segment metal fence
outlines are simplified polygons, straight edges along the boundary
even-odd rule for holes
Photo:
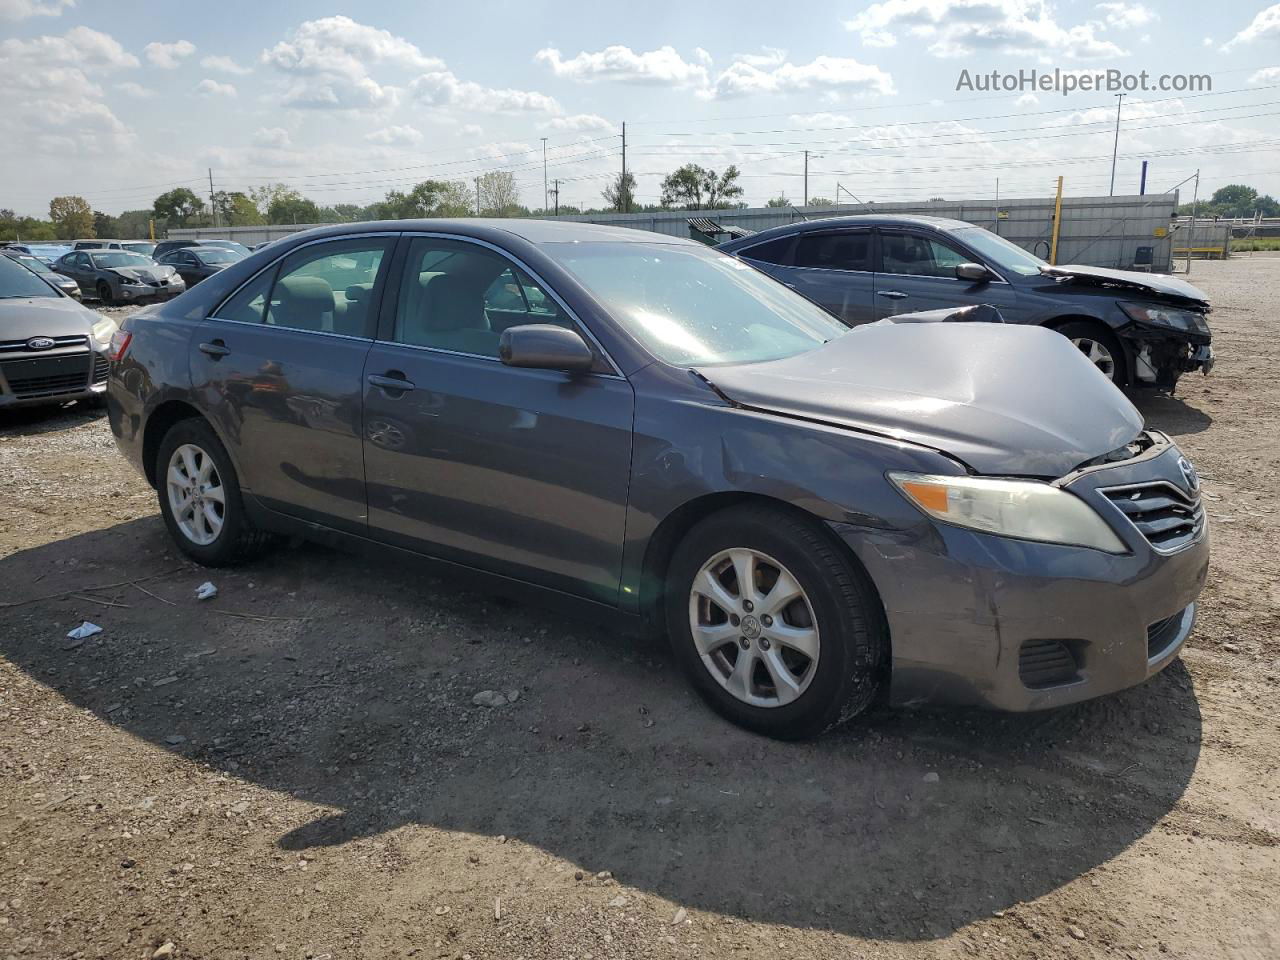
[[[1142,196],[1064,198],[1057,262],[1169,272],[1172,258],[1171,221],[1176,213],[1177,193]],[[723,225],[758,231],[798,220],[873,214],[921,214],[959,219],[988,229],[1046,258],[1053,235],[1054,197],[1023,199],[946,201],[845,204],[833,207],[732,209],[701,212]],[[688,238],[690,210],[625,214],[595,214],[563,216],[558,219],[639,229]],[[255,227],[176,229],[169,231],[170,238],[229,238],[250,245],[274,239],[317,225],[306,224]]]

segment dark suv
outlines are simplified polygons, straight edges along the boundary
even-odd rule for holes
[[[847,321],[858,325],[902,313],[979,303],[997,307],[1006,322],[1041,325],[1062,333],[1117,385],[1158,387],[1172,391],[1182,373],[1200,370],[1207,375],[1213,363],[1206,294],[1184,281],[1163,275],[1085,266],[1053,266],[998,235],[963,221],[931,217],[886,215],[845,217],[795,223],[729,241],[717,247],[774,276]]]

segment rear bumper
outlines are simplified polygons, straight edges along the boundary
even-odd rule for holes
[[[1091,501],[1132,550],[1118,556],[1089,549],[1012,540],[939,524],[906,535],[832,525],[860,558],[879,591],[890,630],[892,650],[891,700],[898,704],[937,703],[975,705],[1013,711],[1041,710],[1085,700],[1140,684],[1176,659],[1196,620],[1196,601],[1206,578],[1209,554],[1207,527],[1173,553],[1156,549],[1121,514],[1101,502],[1102,490],[1167,474],[1181,455],[1171,444],[1162,456],[1142,464],[1098,471],[1070,484],[1074,492]]]

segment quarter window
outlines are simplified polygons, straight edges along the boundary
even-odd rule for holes
[[[949,246],[932,239],[913,234],[883,233],[881,237],[883,265],[883,272],[892,274],[947,278],[956,279],[955,267],[960,264],[973,261],[971,257],[966,256]]]
[[[794,260],[796,266],[814,268],[853,271],[868,271],[872,270],[871,253],[871,231],[853,232],[805,234],[800,237],[796,245]]]

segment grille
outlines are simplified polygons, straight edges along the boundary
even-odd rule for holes
[[[71,335],[73,336],[51,337],[55,345],[47,349],[57,349],[76,346],[84,346],[88,344],[88,337],[83,335]],[[27,339],[13,340],[0,341],[0,354],[23,353],[36,353],[27,346]],[[46,351],[38,351],[42,353]]]
[[[10,360],[0,363],[0,370],[13,393],[20,398],[25,398],[83,391],[87,387],[90,370],[90,356],[87,352],[69,355],[32,359]]]
[[[1149,660],[1157,658],[1166,651],[1177,635],[1184,611],[1180,611],[1174,615],[1151,624],[1147,631],[1147,654]]]
[[[1019,676],[1026,687],[1034,689],[1056,686],[1072,682],[1078,678],[1078,667],[1075,657],[1070,649],[1063,641],[1048,639],[1026,640],[1022,645],[1019,656]]]
[[[93,383],[98,384],[103,383],[107,380],[109,372],[109,362],[104,354],[99,353],[95,354],[93,368]]]
[[[1163,551],[1175,551],[1191,543],[1201,532],[1204,522],[1204,510],[1199,494],[1190,495],[1168,482],[1159,481],[1133,486],[1107,489],[1103,492],[1127,517],[1153,546]]]

